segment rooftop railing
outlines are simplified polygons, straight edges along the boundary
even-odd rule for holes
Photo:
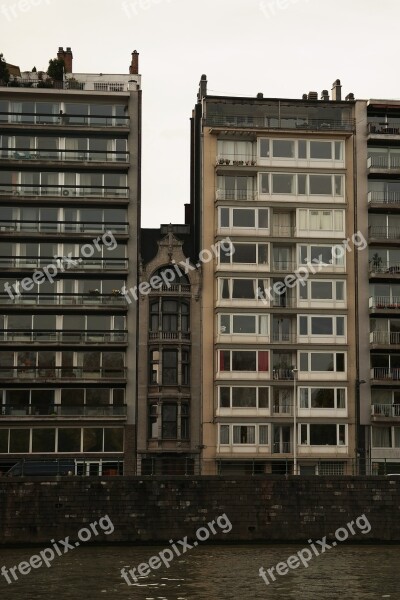
[[[349,119],[337,120],[328,118],[322,119],[300,119],[295,117],[281,118],[265,116],[235,115],[207,115],[204,125],[212,127],[243,128],[282,129],[291,129],[332,131],[343,130],[350,131],[354,130],[355,124],[355,119]]]

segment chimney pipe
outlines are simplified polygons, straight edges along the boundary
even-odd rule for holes
[[[329,101],[329,95],[328,90],[323,90],[321,93],[321,100],[325,101]]]
[[[354,93],[349,93],[345,98],[346,101],[354,101],[355,99]]]
[[[341,83],[339,79],[338,79],[333,83],[332,90],[332,101],[341,101],[342,99],[342,88]]]
[[[205,98],[203,97],[207,96],[207,77],[204,73],[201,77],[200,83],[199,85],[198,102],[201,102],[202,98]]]
[[[57,55],[57,59],[59,60],[63,60],[64,61],[65,69],[65,73],[72,73],[72,64],[73,56],[72,52],[71,47],[67,47],[65,51],[64,51],[63,47],[59,47]]]
[[[134,75],[139,74],[139,54],[135,49],[132,53],[132,55],[131,64],[129,70],[129,74]]]

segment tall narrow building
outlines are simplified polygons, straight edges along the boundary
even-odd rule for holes
[[[137,304],[128,305],[122,291],[137,284],[137,264],[140,209],[140,176],[141,79],[138,73],[138,53],[134,51],[128,75],[74,73],[71,48],[59,48],[57,58],[63,63],[63,81],[54,81],[44,73],[21,73],[0,86],[0,273],[1,334],[0,368],[1,396],[0,433],[0,469],[4,471],[18,460],[37,458],[74,458],[77,474],[133,474],[135,467],[136,352]]]
[[[351,93],[342,101],[340,80],[334,81],[331,99],[324,89],[320,100],[314,91],[300,99],[252,98],[207,95],[207,79],[203,74],[192,120],[191,202],[197,251],[210,249],[220,242],[219,259],[203,264],[202,303],[202,397],[203,473],[242,473],[351,474],[355,468],[356,444],[356,398],[355,271],[354,172],[354,98]]]

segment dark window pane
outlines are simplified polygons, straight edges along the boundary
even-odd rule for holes
[[[81,428],[59,428],[58,431],[58,452],[81,452]]]

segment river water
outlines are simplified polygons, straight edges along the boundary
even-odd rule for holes
[[[172,561],[168,569],[164,566],[130,586],[121,578],[120,571],[123,567],[132,569],[158,553],[163,547],[153,546],[132,547],[126,546],[82,546],[54,560],[52,566],[38,568],[23,576],[17,570],[18,580],[9,585],[4,576],[0,576],[0,599],[5,600],[70,600],[115,599],[162,600],[250,600],[254,599],[289,600],[365,600],[387,598],[391,600],[400,600],[400,547],[395,545],[370,546],[340,545],[311,560],[307,569],[302,566],[284,576],[278,576],[276,581],[267,586],[260,577],[258,572],[261,565],[267,570],[302,549],[305,545],[244,545],[228,546],[200,545]],[[40,552],[41,548],[0,549],[0,566],[12,567]]]

